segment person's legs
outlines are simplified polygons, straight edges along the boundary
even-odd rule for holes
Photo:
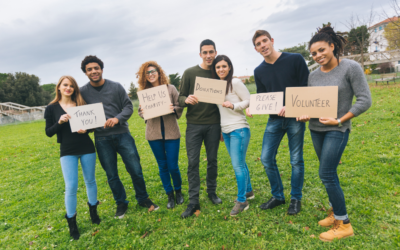
[[[95,176],[95,175],[96,153],[92,153],[90,154],[86,154],[81,156],[80,159],[84,180],[86,185],[87,193],[89,204],[93,206],[97,204],[97,188]]]
[[[330,202],[331,202],[334,214],[336,220],[344,220],[348,219],[345,202],[345,197],[340,185],[339,180],[337,173],[337,168],[343,152],[347,144],[348,139],[349,135],[348,129],[346,132],[334,131],[325,132],[324,140],[321,148],[319,173],[320,178],[324,185],[328,194]],[[318,132],[311,131],[314,147],[320,146],[318,138]]]
[[[67,212],[66,217],[71,219],[75,215],[76,211],[77,201],[78,177],[78,156],[73,156],[67,155],[69,156],[64,156],[60,158],[61,165],[64,179],[65,183],[65,204]]]
[[[170,175],[168,170],[167,161],[165,142],[165,140],[156,140],[152,141],[148,141],[149,144],[157,161],[159,169],[159,173],[164,189],[166,193],[167,194],[173,191],[171,184]]]
[[[284,119],[274,118],[269,118],[268,123],[266,127],[263,139],[262,152],[261,157],[261,161],[264,166],[266,172],[271,186],[271,192],[274,198],[283,202],[285,199],[283,191],[283,187],[278,168],[276,162],[276,157],[280,143],[286,131],[283,128],[283,123]]]
[[[95,137],[95,142],[98,155],[101,164],[106,173],[107,177],[108,183],[111,189],[115,200],[117,205],[124,203],[129,203],[126,199],[126,193],[123,185],[118,175],[117,158],[117,145],[114,139],[113,135],[109,136],[103,137]]]
[[[305,123],[301,122],[297,122],[295,118],[285,118],[285,128],[287,132],[291,163],[292,168],[291,185],[291,199],[294,200],[300,201],[302,197],[302,191],[304,180],[304,168],[303,151],[304,137],[305,127]]]
[[[205,132],[204,143],[207,156],[207,175],[206,179],[207,183],[207,193],[212,194],[216,193],[217,184],[218,168],[218,158],[217,160],[221,131],[220,124],[213,124],[211,125],[207,125],[208,127],[207,131]]]
[[[120,154],[123,161],[125,165],[126,171],[130,174],[135,191],[135,197],[139,204],[145,201],[148,197],[148,196],[140,162],[140,158],[137,150],[135,142],[133,138],[130,133],[124,133],[116,135],[117,138],[116,145],[117,152]]]
[[[205,125],[187,124],[186,135],[186,146],[188,162],[188,168],[187,172],[189,187],[189,199],[191,204],[199,204],[200,177],[199,174],[199,163],[200,151],[204,136],[203,130]]]
[[[175,140],[166,140],[164,141],[166,156],[169,175],[168,173],[168,179],[170,175],[171,176],[173,183],[175,192],[176,191],[181,190],[182,180],[180,171],[178,163],[179,158],[180,140],[181,139],[177,139]]]

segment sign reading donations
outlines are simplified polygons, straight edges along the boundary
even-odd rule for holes
[[[194,94],[197,97],[199,102],[202,102],[216,104],[221,104],[223,103],[225,99],[226,89],[227,82],[223,80],[219,80],[199,77],[196,77],[195,83]]]
[[[249,107],[251,115],[256,114],[278,114],[281,109],[282,109],[283,105],[283,92],[271,92],[269,93],[264,93],[254,94],[250,95],[250,105]]]
[[[97,104],[92,104],[74,107],[68,108],[67,113],[72,117],[69,121],[71,129],[71,132],[76,132],[81,129],[86,130],[101,127],[106,123],[106,119],[102,103],[95,103]]]
[[[159,85],[161,86],[153,87],[148,89],[142,90],[137,92],[138,98],[142,109],[144,110],[143,115],[144,119],[146,120],[168,114],[173,113],[170,108],[171,101],[170,100],[168,89],[166,85]]]
[[[311,118],[330,117],[337,118],[338,98],[338,86],[325,86],[323,87],[290,87],[286,88],[285,104],[285,117],[299,117],[303,115],[307,115]]]

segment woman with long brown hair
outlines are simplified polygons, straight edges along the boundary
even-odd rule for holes
[[[80,160],[85,183],[87,188],[88,204],[92,223],[100,224],[100,219],[97,213],[97,206],[99,203],[97,199],[97,187],[95,177],[95,169],[96,155],[94,145],[86,130],[80,130],[76,133],[72,133],[69,123],[70,115],[66,112],[68,108],[86,104],[80,94],[79,88],[74,78],[70,76],[62,76],[59,80],[56,86],[56,94],[55,98],[46,108],[44,116],[46,120],[46,126],[45,130],[48,137],[51,137],[57,134],[57,142],[60,143],[60,158],[61,166],[65,183],[65,204],[67,212],[65,216],[67,220],[71,236],[76,240],[80,237],[79,231],[76,222],[76,215],[78,180],[78,161]]]
[[[158,163],[160,177],[165,191],[168,196],[167,209],[175,208],[175,204],[182,204],[184,201],[181,189],[182,180],[178,164],[180,143],[180,138],[181,136],[177,120],[181,117],[183,109],[179,106],[178,99],[179,94],[174,86],[169,83],[167,76],[160,66],[154,61],[149,61],[141,65],[137,75],[139,87],[139,90],[142,90],[163,85],[167,86],[171,103],[171,110],[174,113],[146,120],[146,132],[145,137],[148,141]],[[143,113],[147,111],[139,106],[138,115],[143,118]],[[171,184],[171,177],[173,182],[173,188]],[[175,193],[176,197],[174,195],[174,189]]]

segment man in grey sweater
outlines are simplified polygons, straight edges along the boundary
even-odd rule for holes
[[[86,56],[81,65],[81,69],[88,77],[90,82],[80,88],[81,94],[87,104],[98,103],[102,103],[104,108],[105,114],[107,120],[104,126],[95,130],[95,144],[100,162],[107,175],[108,183],[113,193],[117,206],[116,217],[123,218],[127,210],[129,201],[126,200],[126,192],[118,174],[117,157],[117,152],[121,156],[127,170],[131,177],[136,194],[135,196],[140,206],[150,208],[157,210],[159,207],[152,202],[148,197],[140,163],[140,159],[138,153],[134,140],[130,133],[127,120],[130,118],[133,112],[133,106],[124,88],[118,83],[102,78],[104,64],[100,59],[95,56]]]

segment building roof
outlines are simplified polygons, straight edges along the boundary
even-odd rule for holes
[[[391,22],[395,22],[399,20],[399,17],[393,16],[395,17],[389,18],[388,18],[378,23],[373,25],[370,27],[369,28],[369,29],[374,28],[383,24],[385,24]]]

